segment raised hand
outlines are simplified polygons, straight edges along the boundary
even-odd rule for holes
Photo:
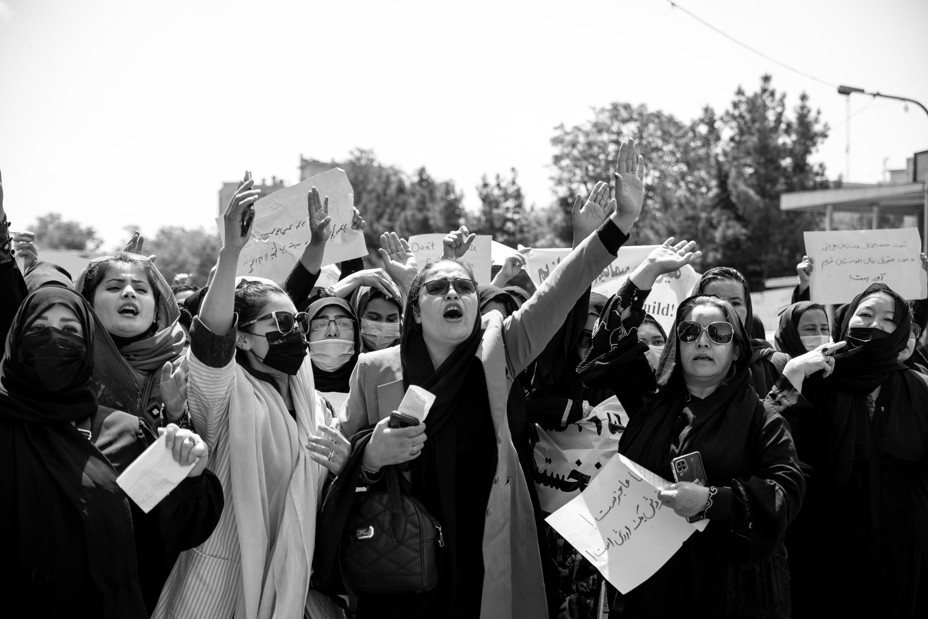
[[[123,250],[124,252],[129,253],[137,254],[141,255],[144,248],[144,237],[139,232],[135,232],[132,237],[127,243]]]
[[[797,274],[799,278],[799,289],[804,290],[810,286],[810,277],[813,270],[813,263],[811,258],[807,255],[803,255],[802,259],[796,267]]]
[[[400,290],[384,269],[378,268],[373,268],[356,272],[348,276],[336,283],[333,287],[336,296],[344,298],[349,297],[354,290],[361,286],[369,286],[377,289],[390,297],[398,299],[402,298]]]
[[[612,217],[618,227],[627,234],[640,214],[642,209],[644,197],[644,188],[643,184],[644,170],[643,158],[639,156],[635,147],[634,140],[630,140],[621,144],[616,167],[613,177],[615,185],[616,210]]]
[[[223,216],[224,226],[224,236],[223,249],[229,249],[239,254],[250,237],[251,228],[254,218],[253,204],[260,198],[260,191],[253,188],[254,182],[250,171],[246,171],[244,177]]]
[[[35,245],[35,235],[31,232],[17,232],[12,234],[13,247],[16,257],[23,259],[23,273],[27,271],[34,265],[37,260],[37,249]]]
[[[354,230],[363,230],[367,225],[366,221],[363,218],[357,208],[354,208],[353,211],[352,223],[351,228]]]
[[[187,401],[187,376],[188,372],[186,359],[182,359],[175,367],[169,360],[161,367],[159,390],[165,405],[165,414],[168,420],[175,421],[182,417]]]
[[[379,252],[383,262],[383,268],[396,283],[408,291],[412,281],[418,273],[417,261],[406,239],[402,239],[394,231],[381,234]]]
[[[629,276],[633,284],[641,290],[649,290],[661,275],[673,272],[692,262],[701,256],[701,251],[696,251],[696,242],[683,240],[675,244],[675,237],[670,237],[660,246],[654,249],[647,257]]]
[[[522,270],[526,264],[526,253],[531,250],[527,248],[507,257],[504,262],[500,270],[494,278],[491,284],[498,287],[504,286]]]
[[[308,213],[311,236],[310,244],[320,246],[324,246],[327,241],[330,230],[331,217],[328,214],[328,195],[320,202],[320,195],[316,187],[312,187],[308,195]]]
[[[476,237],[476,233],[469,233],[467,227],[462,225],[459,229],[450,231],[443,239],[443,259],[461,258],[468,250]]]
[[[610,199],[608,184],[601,181],[596,183],[586,203],[581,205],[581,197],[577,197],[572,208],[573,247],[577,247],[580,243],[597,229],[616,208],[616,201]]]

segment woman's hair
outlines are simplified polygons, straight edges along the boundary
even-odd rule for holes
[[[733,363],[733,368],[737,365],[742,365],[746,368],[750,363],[752,351],[750,339],[732,305],[728,302],[718,297],[710,295],[701,295],[688,298],[682,302],[678,310],[677,321],[674,325],[674,331],[682,320],[688,319],[695,307],[703,305],[713,306],[722,312],[726,321],[732,324],[734,336],[732,342],[737,353]],[[677,343],[678,336],[673,332],[673,342]],[[675,354],[679,354],[678,345]],[[678,362],[679,358],[673,361]]]
[[[196,292],[200,289],[198,286],[190,284],[184,284],[180,285],[171,287],[172,292],[176,295],[177,293],[189,291]]]
[[[433,269],[443,263],[452,263],[462,267],[470,278],[474,280],[474,275],[473,270],[469,263],[457,258],[444,258],[435,262],[429,263],[419,272],[413,280],[410,286],[407,304],[410,311],[410,316],[419,311],[419,293],[426,278]],[[411,320],[408,322],[415,322]]]
[[[263,282],[244,279],[236,286],[234,300],[234,310],[238,315],[238,325],[255,320],[262,315],[264,308],[273,294],[286,295],[280,287]]]
[[[105,278],[111,266],[117,263],[128,264],[141,269],[145,274],[157,308],[160,301],[160,291],[156,283],[160,277],[153,262],[146,257],[139,255],[120,251],[109,257],[92,261],[88,266],[84,277],[82,289],[78,292],[92,305],[95,290]]]
[[[701,294],[705,290],[706,286],[715,281],[731,280],[742,284],[746,297],[750,292],[746,278],[737,270],[732,267],[715,267],[707,271],[701,276],[697,286],[698,290],[693,291]]]

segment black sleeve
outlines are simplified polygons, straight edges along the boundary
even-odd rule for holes
[[[351,275],[364,269],[363,258],[357,258],[341,262],[339,266],[340,266],[341,273],[338,281],[340,281]]]
[[[1,342],[5,342],[14,317],[23,301],[28,294],[23,276],[15,265],[14,261],[11,256],[8,261],[0,260],[0,332]]]
[[[159,505],[157,515],[161,537],[169,553],[178,552],[199,546],[209,538],[219,521],[224,505],[224,497],[220,481],[213,472],[205,469],[199,477],[185,478]]]
[[[791,303],[795,303],[803,301],[810,301],[810,286],[807,286],[804,290],[800,291],[799,285],[797,284],[793,291],[791,299]]]
[[[310,294],[320,275],[320,272],[312,273],[307,270],[298,259],[298,261],[285,281],[283,288],[295,306],[300,307],[303,302]]]
[[[529,421],[536,423],[546,430],[562,430],[568,424],[579,420],[583,414],[582,400],[564,397],[537,390],[529,393],[526,398],[526,405]]]

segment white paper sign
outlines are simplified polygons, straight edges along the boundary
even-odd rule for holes
[[[705,529],[707,521],[691,524],[660,503],[657,489],[671,483],[617,453],[582,493],[545,520],[580,552],[622,593],[627,593],[656,573],[695,531]]]
[[[478,283],[487,284],[491,282],[492,246],[492,235],[477,235],[467,252],[462,256],[462,260],[469,262],[474,272],[475,278]],[[446,234],[432,233],[411,236],[408,240],[420,269],[424,268],[426,264],[442,259],[443,248],[442,241]]]
[[[816,231],[804,232],[806,253],[813,260],[813,270],[810,278],[811,300],[816,303],[833,304],[846,303],[872,283],[884,283],[907,299],[922,299],[928,297],[928,280],[921,264],[920,253],[922,245],[917,228],[856,231]]]
[[[426,417],[436,398],[436,396],[427,390],[415,385],[410,385],[407,390],[397,410],[400,413],[416,418],[421,422],[425,421]]]
[[[699,276],[691,266],[687,265],[677,271],[663,275],[655,283],[645,303],[645,311],[656,319],[666,333],[670,333],[675,317],[678,304],[689,295]],[[620,248],[616,258],[592,284],[593,291],[608,297],[616,293],[625,282],[631,271],[648,257],[651,251],[658,246],[630,246]],[[536,287],[541,285],[554,269],[570,252],[569,248],[545,249],[533,249],[526,256],[526,270]]]
[[[283,282],[301,256],[311,237],[308,219],[308,194],[312,187],[316,187],[322,200],[328,195],[328,213],[331,218],[329,239],[326,244],[322,265],[328,265],[368,255],[362,231],[351,229],[353,214],[353,190],[344,170],[335,168],[259,199],[255,204],[255,216],[250,239],[241,252],[236,275],[249,275],[265,277],[279,283]],[[221,217],[217,221],[222,232],[223,222]]]
[[[174,459],[171,451],[166,448],[166,436],[162,435],[137,458],[129,466],[117,479],[117,483],[130,498],[147,514],[184,479],[196,463],[185,466],[178,464]]]

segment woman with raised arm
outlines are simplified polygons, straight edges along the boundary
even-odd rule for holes
[[[907,301],[884,284],[872,284],[852,300],[837,331],[841,337],[838,343],[818,347],[791,360],[766,401],[783,413],[792,428],[801,461],[809,467],[809,496],[789,540],[790,563],[796,571],[793,590],[794,617],[818,615],[824,600],[832,616],[928,617],[928,393],[928,378],[898,361],[910,338],[912,318]]]
[[[234,617],[238,618],[273,617],[333,617],[342,614],[328,598],[309,588],[316,533],[316,508],[328,473],[337,475],[347,460],[349,443],[330,425],[333,421],[324,402],[315,390],[305,336],[310,331],[306,313],[298,313],[287,293],[272,283],[243,280],[235,284],[235,271],[241,251],[249,237],[248,210],[259,195],[248,172],[224,215],[224,239],[215,275],[191,330],[189,397],[192,420],[214,448],[213,468],[219,477],[228,498],[227,507],[215,533],[202,546],[181,556],[160,598],[155,617]],[[319,212],[318,192],[309,193],[310,212]],[[324,230],[329,221],[327,217],[319,223]]]
[[[408,463],[413,493],[442,525],[445,546],[438,551],[438,588],[421,594],[359,598],[359,617],[469,617],[544,618],[547,612],[537,533],[528,489],[513,443],[507,419],[507,400],[514,380],[562,324],[573,303],[616,254],[639,215],[643,201],[642,164],[632,143],[621,145],[616,180],[617,209],[609,200],[607,184],[598,182],[592,199],[574,212],[574,234],[584,239],[552,274],[531,300],[507,319],[494,310],[480,317],[476,284],[467,264],[448,258],[426,266],[412,283],[400,346],[361,355],[354,372],[343,426],[348,433],[368,427],[355,435],[352,464],[335,482],[322,518],[332,544],[320,552],[316,568],[321,577],[330,576],[335,566],[336,547],[358,478],[377,479],[382,467]],[[421,386],[438,396],[424,424],[403,429],[388,429],[388,420],[409,385]]]

